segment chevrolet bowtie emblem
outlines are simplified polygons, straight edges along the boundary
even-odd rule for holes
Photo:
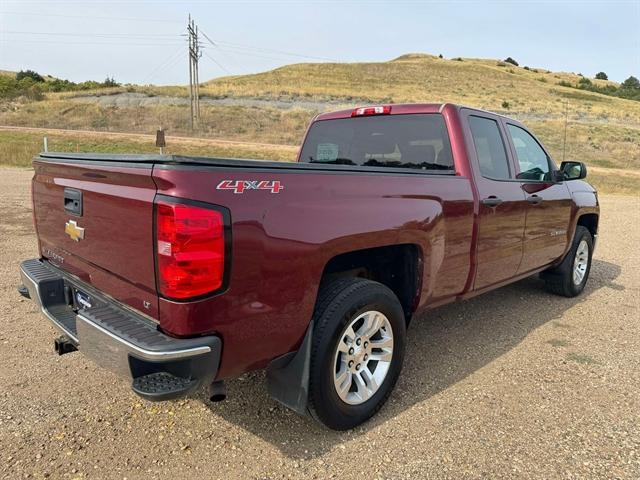
[[[78,226],[76,220],[70,220],[66,222],[65,229],[65,233],[73,240],[77,242],[84,238],[84,228]]]

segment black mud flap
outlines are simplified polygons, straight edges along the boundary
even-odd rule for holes
[[[271,397],[292,410],[302,415],[310,415],[307,408],[308,402],[309,372],[310,366],[310,355],[313,327],[313,320],[309,326],[298,351],[286,354],[272,361],[267,368],[267,388]]]

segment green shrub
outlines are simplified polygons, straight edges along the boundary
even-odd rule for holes
[[[120,86],[120,84],[116,82],[114,78],[112,77],[107,77],[103,83],[102,84],[103,87],[116,87]]]
[[[34,100],[39,100],[44,98],[44,92],[59,92],[97,89],[121,86],[111,77],[107,77],[103,82],[89,81],[78,83],[73,82],[56,78],[46,81],[43,76],[32,70],[25,70],[17,73],[14,78],[5,75],[0,77],[0,98],[11,99],[19,97],[25,97]]]
[[[625,80],[621,85],[621,88],[631,88],[640,89],[640,81],[639,79],[633,76],[631,76]]]
[[[16,81],[20,81],[26,78],[29,78],[35,82],[45,82],[45,80],[41,75],[36,72],[32,70],[28,70],[22,71],[21,69],[16,75]]]
[[[510,105],[510,103],[506,101],[503,101],[502,103],[502,107],[505,109],[509,109]]]
[[[17,77],[13,78],[6,76],[0,76],[0,98],[11,100],[20,97],[24,97],[33,100],[40,100],[44,98],[42,87],[43,84],[35,80],[30,76],[21,76],[21,78],[18,82]]]
[[[564,80],[558,82],[558,86],[581,89],[605,95],[618,97],[638,101],[640,101],[640,81],[635,77],[631,76],[621,84],[619,88],[611,84],[601,86],[593,83],[591,80],[585,77],[581,77],[576,85],[570,83]]]
[[[512,65],[519,66],[518,62],[511,57],[507,57],[504,61],[504,62],[514,64]]]
[[[596,79],[603,80],[608,80],[608,77],[606,73],[601,71],[602,72],[598,72],[595,76]]]

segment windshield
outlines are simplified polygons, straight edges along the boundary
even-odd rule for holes
[[[454,169],[448,132],[441,114],[410,114],[408,115],[383,115],[319,121],[312,125],[302,149],[300,161],[306,163],[336,164],[379,167],[389,167],[431,170],[450,170]]]

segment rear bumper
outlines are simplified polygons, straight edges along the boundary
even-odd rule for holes
[[[80,351],[100,365],[129,379],[135,392],[150,400],[166,400],[186,395],[203,384],[212,382],[217,374],[222,346],[221,338],[210,336],[187,339],[177,339],[161,333],[154,322],[124,307],[117,302],[45,261],[34,259],[24,261],[20,268],[22,281],[29,293],[30,298],[38,305],[42,312]],[[75,298],[79,290],[90,305],[79,306]]]

